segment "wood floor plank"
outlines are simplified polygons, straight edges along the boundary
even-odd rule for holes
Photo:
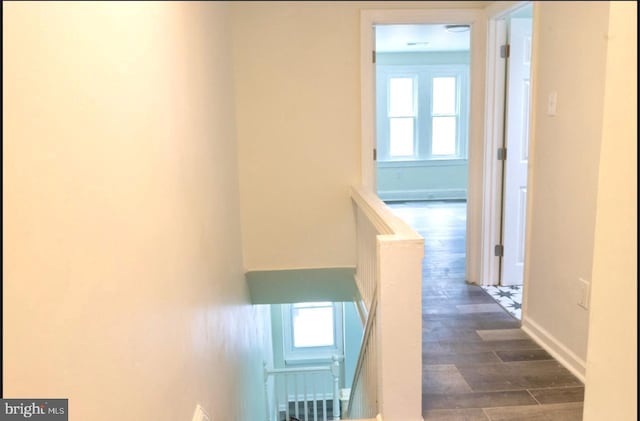
[[[445,409],[443,410],[437,410],[425,411],[423,414],[424,421],[489,421],[489,418],[487,417],[482,409]]]
[[[423,354],[423,364],[433,365],[446,364],[476,364],[497,363],[501,362],[494,352],[489,352],[485,351],[483,352],[455,353],[437,353]]]
[[[504,362],[524,361],[543,360],[553,360],[553,357],[544,350],[542,349],[530,349],[528,350],[513,350],[495,351],[496,355]]]
[[[494,329],[490,330],[478,330],[477,332],[483,340],[487,341],[502,340],[508,340],[527,339],[528,335],[520,329]]]
[[[391,203],[390,208],[424,237],[425,251],[422,270],[423,376],[423,413],[425,421],[463,421],[514,420],[577,421],[581,419],[584,385],[520,329],[520,322],[500,307],[486,291],[479,287],[465,282],[466,256],[466,203],[461,201]]]
[[[500,313],[504,311],[504,309],[496,303],[481,303],[479,304],[464,304],[456,305],[455,308],[461,313]]]
[[[583,403],[565,403],[563,404],[539,405],[518,407],[490,408],[484,410],[491,421],[582,421]]]
[[[527,389],[547,387],[582,386],[582,384],[576,377],[560,364],[554,360],[545,360],[543,361],[525,361],[491,364],[476,364],[470,365],[456,364],[459,371],[474,391],[487,391],[510,390]]]
[[[466,393],[473,392],[470,387],[453,364],[445,364],[443,365],[426,365],[423,369],[423,392],[435,394]]]
[[[509,406],[521,406],[536,405],[537,403],[531,395],[525,390],[520,390],[516,391],[482,392],[442,394],[423,394],[423,409],[428,410],[441,409],[485,408]]]
[[[474,342],[470,343],[450,340],[427,340],[430,338],[423,338],[423,353],[428,355],[430,353],[463,353],[489,351],[514,350],[542,349],[536,343],[529,339],[523,340],[492,341],[490,342]]]
[[[577,387],[551,388],[533,389],[528,390],[536,400],[541,404],[567,403],[568,402],[583,402],[584,398],[584,386],[579,386]]]

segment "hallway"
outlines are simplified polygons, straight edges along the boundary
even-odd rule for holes
[[[392,211],[419,232],[425,239],[425,256],[423,264],[423,420],[455,421],[539,420],[576,421],[582,420],[583,384],[519,329],[520,322],[505,311],[481,287],[465,284],[465,251],[466,203],[462,201],[426,202],[397,202],[388,204]]]

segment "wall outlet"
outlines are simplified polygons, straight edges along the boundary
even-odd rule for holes
[[[581,278],[578,278],[578,305],[584,309],[588,309],[589,307],[590,283],[585,280]]]
[[[192,420],[193,421],[211,421],[211,420],[208,415],[201,406],[200,404],[197,404],[194,413]]]

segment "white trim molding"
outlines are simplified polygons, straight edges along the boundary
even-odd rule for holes
[[[529,318],[523,319],[522,326],[523,331],[529,335],[532,339],[582,382],[585,383],[586,361],[579,357],[560,342],[550,333],[528,317]]]
[[[377,24],[467,24],[471,26],[469,121],[468,157],[467,212],[466,280],[479,285],[481,276],[480,269],[480,250],[482,246],[481,223],[483,200],[482,194],[483,156],[484,113],[486,17],[485,11],[479,7],[468,9],[378,9],[361,11],[361,42],[360,49],[361,71],[361,172],[363,188],[373,193],[376,191],[376,175],[373,151],[376,146],[375,125],[375,66],[372,60],[372,53],[375,48],[375,35],[372,27]]]

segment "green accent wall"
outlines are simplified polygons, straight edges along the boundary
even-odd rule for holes
[[[468,169],[467,159],[435,162],[430,161],[394,162],[378,162],[376,170],[377,192],[380,198],[385,201],[404,200],[444,200],[448,199],[463,200],[467,199]],[[377,53],[376,58],[376,65],[403,65],[470,64],[470,56],[469,51],[442,51],[440,52],[390,53]]]
[[[343,335],[344,359],[341,363],[341,387],[350,388],[359,355],[363,332],[363,326],[356,308],[355,301],[361,299],[354,280],[355,268],[314,268],[306,269],[251,271],[245,274],[253,304],[270,304],[272,351],[272,362],[274,368],[285,368],[282,310],[281,304],[302,302],[321,301],[341,302],[343,306]],[[318,365],[316,361],[309,365]],[[318,385],[318,391],[323,386]]]
[[[245,277],[249,287],[252,304],[274,304],[323,301],[341,302],[359,300],[359,294],[354,280],[355,268],[315,268],[311,269],[272,270],[264,271],[251,271],[246,273]]]
[[[352,383],[360,351],[364,330],[362,323],[354,302],[345,302],[343,310],[344,324],[344,345],[345,359],[343,363],[344,377],[344,388],[351,388]]]
[[[378,163],[377,170],[378,195],[383,201],[404,200],[425,200],[466,199],[467,195],[468,173],[468,165],[467,160],[452,160],[434,164],[427,161],[416,162],[405,165],[401,163]]]
[[[381,65],[391,65],[395,64],[402,65],[439,64],[469,64],[470,60],[469,59],[470,56],[469,51],[444,51],[440,52],[407,52],[385,53],[376,53],[376,64]]]

